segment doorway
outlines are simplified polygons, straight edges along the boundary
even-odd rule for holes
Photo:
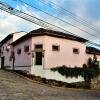
[[[44,51],[42,50],[37,50],[33,52],[32,55],[32,62],[31,73],[37,76],[45,77],[43,76],[45,76],[44,63]]]
[[[35,52],[35,65],[42,65],[42,52]]]
[[[4,65],[5,57],[1,57],[1,69],[4,69]]]

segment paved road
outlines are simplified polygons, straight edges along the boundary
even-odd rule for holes
[[[67,90],[57,89],[46,86],[45,86],[35,83],[30,82],[26,80],[14,73],[9,72],[1,70],[0,71],[0,100],[100,100],[100,92],[92,91],[76,90]]]

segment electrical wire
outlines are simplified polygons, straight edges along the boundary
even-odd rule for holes
[[[87,32],[87,31],[76,26],[68,22],[61,19],[50,14],[44,11],[39,8],[33,6],[21,0],[17,0],[20,1],[22,3],[28,5],[26,6],[31,6],[29,7],[34,8],[48,15],[61,21],[64,23],[68,24],[84,32],[98,39],[100,39],[98,36],[94,35],[89,32]],[[23,7],[24,6],[25,6],[24,4]]]
[[[0,2],[0,9],[12,14],[26,20],[36,24],[45,28],[52,29],[56,30],[54,29],[58,30],[63,31],[63,32],[73,34],[74,36],[76,35],[72,33],[67,31],[60,27],[54,25],[50,23],[44,21],[33,16],[20,11],[14,8],[13,8],[7,4]],[[100,45],[91,41],[87,41],[92,44],[100,47]],[[79,37],[78,35],[77,37]],[[80,36],[80,38],[81,38],[81,37]]]
[[[61,11],[61,10],[59,11],[63,13],[61,14],[65,14],[66,16],[66,13],[64,13],[63,12],[64,11],[67,12],[68,13],[67,16],[70,15],[70,17],[73,17],[71,18],[78,22],[90,28],[91,29],[95,30],[96,32],[100,32],[100,31],[97,30],[100,28],[98,28],[90,22],[85,19],[82,18],[69,11],[61,6],[56,4],[57,3],[55,3],[51,1],[47,0],[49,3],[50,1],[50,4],[54,5],[53,8],[56,9],[55,6],[61,8],[63,11]],[[44,0],[37,0],[40,1],[42,3],[46,4],[47,6],[47,3],[45,2],[42,1]]]

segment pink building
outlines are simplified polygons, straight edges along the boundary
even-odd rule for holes
[[[10,61],[10,58],[12,50],[12,46],[10,44],[15,41],[27,33],[25,32],[14,32],[16,33],[12,33],[10,34],[0,42],[0,59],[1,57],[0,62],[1,62],[0,66],[5,67],[3,66],[7,67],[11,67],[12,65],[12,61]]]
[[[15,41],[14,41],[10,44],[12,45],[15,56],[15,61],[14,65],[16,70],[24,70],[32,74],[34,74],[37,76],[46,77],[44,78],[50,79],[54,79],[66,82],[72,82],[83,81],[83,78],[79,76],[76,80],[76,78],[70,78],[70,77],[66,79],[65,77],[56,72],[53,72],[50,70],[51,68],[60,66],[65,65],[69,67],[82,67],[84,63],[85,64],[86,64],[89,57],[92,57],[93,59],[93,54],[90,54],[91,52],[92,51],[88,52],[86,51],[86,47],[84,43],[88,40],[85,40],[85,39],[70,35],[66,33],[66,34],[61,32],[39,28],[41,29],[34,30],[23,36]],[[12,66],[12,61],[6,61],[8,66]],[[10,55],[8,55],[9,57],[7,58],[5,54],[5,58],[8,60],[9,60]],[[97,54],[99,60],[100,56],[99,58],[100,51],[99,50],[98,56]],[[87,50],[89,51],[88,48]],[[3,48],[2,46],[1,48]]]
[[[93,47],[86,47],[86,62],[90,56],[93,60],[93,58],[94,54],[96,54],[97,60],[99,64],[99,68],[100,66],[100,50],[97,49]]]

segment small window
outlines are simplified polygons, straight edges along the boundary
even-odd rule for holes
[[[73,48],[73,53],[78,54],[79,54],[79,49],[77,48]]]
[[[43,45],[41,44],[36,44],[35,47],[35,49],[43,49]]]
[[[6,51],[9,52],[9,50],[10,49],[6,48]]]
[[[21,54],[21,49],[19,47],[17,50],[17,54]]]
[[[7,45],[6,50],[8,53],[9,51],[9,49]]]
[[[59,51],[60,50],[60,46],[56,45],[52,45],[52,50],[55,51]]]
[[[24,52],[29,52],[29,46],[24,46]]]

